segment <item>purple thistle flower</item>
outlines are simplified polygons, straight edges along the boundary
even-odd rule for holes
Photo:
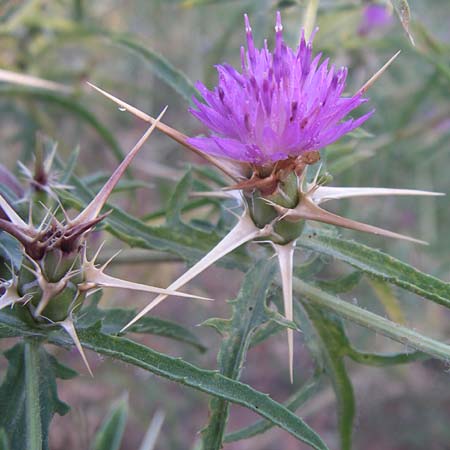
[[[211,155],[261,165],[300,156],[305,153],[323,148],[359,126],[372,115],[372,111],[357,119],[343,120],[350,112],[366,101],[360,91],[352,97],[342,97],[347,75],[347,68],[336,69],[334,65],[329,68],[328,57],[319,65],[321,54],[312,56],[312,39],[307,43],[303,31],[298,49],[294,51],[283,42],[281,17],[278,11],[276,21],[275,47],[273,53],[269,51],[266,40],[262,49],[255,48],[251,29],[247,14],[245,20],[247,40],[247,50],[241,47],[242,74],[227,64],[217,66],[219,83],[211,92],[199,81],[196,86],[206,103],[194,99],[197,109],[190,109],[191,113],[211,130],[209,137],[197,137],[188,139],[188,143]]]
[[[363,11],[363,15],[357,32],[361,35],[366,35],[370,33],[374,30],[389,25],[392,21],[392,16],[387,6],[380,4],[369,4],[364,7]]]

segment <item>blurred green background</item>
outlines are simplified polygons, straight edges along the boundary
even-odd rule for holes
[[[31,75],[65,85],[49,90],[0,81],[0,163],[17,174],[17,159],[30,166],[39,132],[59,142],[59,156],[66,161],[77,146],[80,150],[77,172],[92,189],[98,189],[119,158],[138,139],[146,125],[118,109],[87,86],[84,81],[91,81],[154,116],[169,104],[165,122],[191,136],[203,130],[187,111],[195,80],[201,80],[212,88],[216,79],[214,65],[225,61],[240,66],[239,46],[244,43],[243,12],[249,13],[258,46],[266,36],[272,42],[275,11],[281,9],[286,41],[295,47],[308,1],[116,0],[91,2],[62,0],[44,1],[1,0],[0,5],[0,69]],[[338,65],[349,66],[348,93],[354,92],[399,49],[403,53],[369,91],[370,104],[378,110],[362,131],[344,139],[326,149],[322,156],[336,185],[411,188],[450,192],[450,144],[450,4],[447,0],[409,1],[412,14],[411,30],[417,44],[413,48],[394,13],[391,24],[362,36],[358,31],[366,1],[319,1],[314,51],[321,51]],[[60,384],[61,398],[74,407],[70,415],[55,418],[51,430],[51,449],[88,448],[92,436],[113,401],[125,392],[129,392],[130,416],[122,449],[137,449],[154,411],[161,408],[167,415],[156,449],[186,449],[194,447],[196,433],[207,420],[207,397],[91,354],[96,378],[83,377]],[[355,449],[374,450],[450,449],[450,401],[448,368],[433,361],[389,369],[350,367],[358,401]],[[447,198],[385,199],[344,201],[333,207],[343,215],[424,239],[431,245],[424,247],[343,231],[343,235],[380,248],[426,272],[448,281],[450,274],[450,210]],[[155,133],[132,167],[133,178],[141,184],[135,195],[116,193],[113,200],[132,213],[143,216],[164,207],[175,183],[189,163],[203,164],[178,145]],[[436,338],[446,340],[450,332],[447,310],[396,288],[388,292],[367,281],[348,299]],[[250,352],[242,380],[283,400],[292,392],[287,373],[284,336],[275,337]],[[328,385],[299,411],[333,448],[338,447],[334,396]],[[155,312],[193,327],[212,315],[227,316],[229,307],[222,301],[208,306],[174,299]],[[189,348],[153,337],[141,339],[150,347],[214,368],[219,339],[212,330],[201,327],[196,330],[210,350],[201,356]],[[198,291],[223,300],[236,296],[242,274],[213,268],[192,284]],[[114,270],[133,279],[165,286],[184,268],[174,263],[146,263],[142,265],[116,264]],[[272,430],[256,439],[225,445],[228,450],[302,449],[307,447],[281,431]],[[349,330],[367,348],[382,350],[400,349],[387,340],[353,326]],[[311,360],[297,335],[296,384],[312,373]],[[237,428],[256,419],[249,412],[233,406],[230,427]],[[130,300],[125,294],[107,291],[103,303],[126,305]],[[84,372],[77,353],[61,355],[69,363]],[[131,308],[148,300],[133,296]],[[339,273],[345,269],[337,265],[328,270]],[[7,366],[2,358],[0,368]]]

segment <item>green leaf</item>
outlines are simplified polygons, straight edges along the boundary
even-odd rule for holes
[[[101,333],[97,326],[89,329],[78,331],[80,340],[83,346],[99,353],[137,366],[163,377],[206,393],[243,406],[264,417],[288,432],[298,439],[310,445],[317,450],[326,450],[327,447],[316,433],[311,429],[299,418],[280,404],[272,399],[267,395],[255,390],[249,386],[230,379],[214,371],[200,369],[178,358],[174,358],[154,351],[142,345],[123,338],[108,336]]]
[[[253,335],[250,344],[250,348],[258,345],[266,340],[270,337],[279,333],[286,330],[286,326],[283,326],[278,323],[272,321],[263,325],[255,331]]]
[[[316,253],[309,258],[305,263],[299,264],[294,267],[294,275],[302,279],[308,279],[319,273],[325,266],[327,261],[329,258],[320,254]]]
[[[2,260],[8,267],[12,267],[17,270],[20,266],[22,261],[22,252],[21,247],[18,241],[11,236],[5,232],[0,231],[0,265]],[[0,267],[0,273],[4,272],[3,271],[4,267]]]
[[[426,354],[422,352],[416,351],[409,353],[400,353],[386,354],[368,353],[362,352],[352,349],[348,355],[352,360],[361,364],[378,367],[383,367],[401,364],[405,364],[416,361],[424,360],[430,358]]]
[[[199,259],[219,242],[220,236],[215,232],[211,230],[207,232],[202,231],[197,228],[189,226],[184,233],[166,226],[152,227],[137,219],[118,208],[108,204],[104,207],[111,211],[105,220],[108,230],[114,235],[131,246],[170,252],[179,255],[184,259],[193,262]],[[70,192],[60,190],[58,194],[67,206],[72,206],[79,209],[89,202],[93,197],[92,193],[73,175],[70,179],[70,183],[75,189]],[[220,262],[223,266],[234,268],[245,268],[250,259],[241,251],[237,250],[233,255],[228,255]]]
[[[190,103],[193,96],[199,96],[192,83],[185,74],[178,70],[168,61],[164,57],[148,47],[141,44],[129,36],[107,32],[99,33],[104,36],[113,43],[118,45],[140,57],[145,62],[149,65],[152,72],[164,82],[170,86],[185,99]]]
[[[0,97],[6,97],[23,98],[27,99],[32,98],[41,102],[55,105],[73,114],[81,120],[93,128],[104,141],[115,156],[118,161],[122,161],[124,156],[123,152],[116,140],[108,128],[101,123],[94,114],[72,98],[55,93],[38,89],[9,86],[0,86]]]
[[[379,333],[407,346],[447,362],[450,358],[450,346],[444,343],[420,334],[413,330],[386,319],[364,309],[342,300],[294,277],[293,282],[294,291],[301,296],[305,297],[311,302],[336,314],[341,317],[363,326],[375,332]]]
[[[251,338],[250,347],[258,345],[273,335],[286,330],[286,328],[291,328],[298,331],[297,325],[293,322],[288,321],[286,318],[274,310],[267,308],[266,313],[271,320],[268,321],[256,329]],[[280,311],[283,307],[281,289],[275,286],[272,286],[267,296],[266,304],[275,304]]]
[[[288,399],[285,404],[286,408],[293,412],[294,412],[311,398],[318,390],[320,386],[320,374],[316,373],[313,377],[303,384],[301,388]],[[264,420],[260,420],[249,426],[237,431],[227,434],[224,439],[225,443],[251,438],[252,437],[266,432],[274,426],[270,421]]]
[[[96,434],[92,450],[119,450],[123,434],[125,429],[128,412],[128,405],[127,398],[125,397],[118,401],[116,405],[112,408],[108,416],[106,417],[99,430]]]
[[[64,184],[68,184],[70,178],[74,173],[76,166],[77,165],[80,152],[80,148],[81,147],[77,146],[71,151],[70,156],[66,164],[63,172],[61,175],[61,183]]]
[[[336,396],[338,408],[338,416],[341,444],[341,450],[351,450],[353,423],[355,412],[355,400],[352,385],[345,366],[344,357],[347,353],[350,345],[342,325],[339,319],[328,314],[311,304],[305,302],[303,306],[307,313],[308,317],[311,322],[315,332],[315,340],[318,344],[325,370],[331,381]]]
[[[29,450],[48,449],[48,429],[52,418],[55,413],[62,415],[66,414],[70,408],[59,400],[57,393],[56,377],[61,373],[61,367],[54,358],[46,352],[44,348],[34,341],[20,343],[5,353],[9,363],[7,374],[0,388],[0,410],[8,414],[0,414],[0,426],[7,430],[8,437],[11,444],[11,450]]]
[[[275,266],[274,261],[259,261],[247,274],[237,298],[229,303],[232,305],[232,318],[225,322],[226,326],[220,327],[224,336],[217,359],[220,373],[230,379],[239,379],[243,363],[244,363],[251,338],[256,328],[269,320],[265,300],[275,272]],[[207,427],[202,431],[203,445],[204,450],[221,450],[223,439],[229,413],[229,403],[221,398],[213,398],[210,403],[210,413]]]
[[[29,324],[21,317],[19,317],[18,313],[20,310],[19,306],[14,308],[6,308],[0,311],[0,338],[19,337],[19,336],[26,337],[44,337],[48,334],[43,330],[35,328]]]
[[[324,254],[328,255],[343,261],[364,272],[376,278],[392,283],[421,296],[447,307],[450,307],[450,283],[444,282],[430,275],[426,274],[403,262],[378,250],[376,250],[364,245],[353,241],[324,235],[317,234],[316,236],[306,237],[301,237],[298,242],[300,246]]]
[[[318,287],[331,293],[334,294],[349,292],[350,291],[357,286],[362,277],[363,273],[359,271],[355,271],[351,273],[338,278],[333,280],[317,280],[315,283]]]
[[[179,227],[183,228],[183,224],[181,218],[181,212],[187,200],[192,187],[192,175],[189,169],[178,183],[166,209],[166,218],[168,226],[173,227]]]
[[[106,334],[114,335],[119,333],[121,329],[135,317],[136,311],[127,309],[115,308],[99,309],[96,302],[92,302],[90,305],[82,309],[78,315],[77,328],[88,328],[100,320],[102,323],[102,331]],[[207,349],[190,330],[174,322],[150,316],[146,316],[141,319],[134,325],[128,329],[128,332],[152,334],[169,338],[191,345],[203,353]]]
[[[85,39],[100,38],[111,44],[118,46],[138,57],[150,68],[151,72],[172,88],[185,99],[190,103],[193,96],[199,96],[194,86],[187,76],[181,71],[175,68],[170,62],[157,52],[148,46],[141,43],[132,36],[128,34],[112,32],[108,30],[71,23],[64,24],[60,26],[56,23],[47,23],[46,28],[55,34],[56,38],[52,44],[63,42],[69,39]]]

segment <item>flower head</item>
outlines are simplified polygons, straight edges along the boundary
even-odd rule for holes
[[[241,48],[242,73],[227,64],[217,66],[219,78],[218,86],[210,91],[199,81],[196,86],[206,103],[193,99],[197,108],[190,111],[211,130],[210,136],[191,138],[187,142],[210,155],[262,165],[290,158],[296,158],[304,153],[321,149],[362,124],[371,116],[370,112],[355,120],[351,119],[343,120],[350,112],[366,101],[360,91],[352,97],[342,97],[348,70],[344,67],[337,69],[326,59],[320,64],[321,54],[312,56],[312,39],[307,41],[303,32],[298,47],[295,51],[287,46],[283,39],[281,17],[278,11],[275,29],[275,44],[273,52],[269,51],[266,40],[262,49],[255,48],[249,20],[245,15],[247,50]]]
[[[392,22],[392,15],[389,9],[386,5],[380,4],[369,4],[364,7],[363,11],[363,15],[357,32],[361,35],[366,35],[370,33],[374,30],[384,27],[388,25]]]

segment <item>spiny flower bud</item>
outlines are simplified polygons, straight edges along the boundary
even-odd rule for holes
[[[70,218],[61,205],[54,211],[47,210],[39,226],[33,226],[31,204],[29,222],[25,222],[6,200],[0,194],[0,208],[4,216],[0,221],[0,230],[9,233],[21,243],[23,248],[23,259],[17,275],[11,270],[11,280],[0,281],[0,309],[10,306],[23,306],[27,309],[36,323],[52,323],[62,326],[73,340],[87,365],[87,361],[77,337],[73,323],[73,314],[83,302],[88,294],[94,290],[107,287],[127,289],[158,294],[209,300],[205,298],[178,292],[174,289],[168,290],[115,278],[104,273],[109,261],[101,267],[97,267],[95,261],[99,254],[101,247],[90,261],[87,257],[87,238],[94,227],[108,215],[100,213],[112,191],[131,162],[151,134],[165,110],[145,133],[125,158],[90,204],[74,218]]]

